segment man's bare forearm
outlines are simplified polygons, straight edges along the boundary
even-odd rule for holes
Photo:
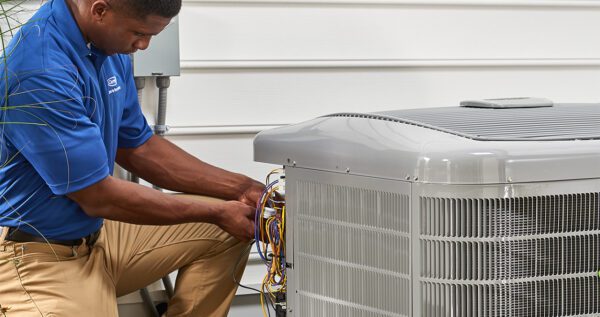
[[[230,172],[206,163],[187,153],[169,141],[160,137],[154,136],[143,145],[134,149],[119,149],[117,156],[117,162],[125,168],[151,183],[163,188],[175,191],[212,196],[230,200],[237,200],[246,189],[251,186],[253,181],[244,175]]]
[[[246,204],[238,201],[209,202],[166,194],[147,187],[108,176],[103,180],[79,191],[68,194],[69,198],[73,200],[90,216],[137,224],[158,225],[165,225],[195,222],[202,222],[215,224],[242,241],[250,240],[253,236],[254,221],[253,221],[254,209]]]
[[[219,212],[216,204],[192,200],[165,194],[150,188],[121,180],[109,176],[100,182],[82,190],[68,195],[72,199],[77,202],[88,215],[119,221],[138,224],[164,225],[191,222],[203,222],[216,223]]]

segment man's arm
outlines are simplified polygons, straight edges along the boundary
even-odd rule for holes
[[[153,135],[147,142],[137,148],[120,148],[117,153],[116,162],[126,169],[151,183],[163,188],[184,193],[197,194],[221,198],[227,200],[237,200],[254,207],[264,188],[262,184],[246,176],[224,170],[201,161],[178,147],[166,139]]]
[[[139,224],[162,225],[196,222],[203,222],[215,224],[235,237],[243,241],[249,241],[254,235],[254,208],[238,201],[208,202],[165,194],[150,188],[108,176],[100,182],[75,192],[68,194],[68,197],[78,203],[87,214],[93,217],[98,217],[125,222]]]
[[[165,139],[153,135],[147,142],[137,148],[120,148],[117,153],[117,162],[123,167],[150,182],[163,188],[181,192],[211,196],[228,200],[216,203],[196,200],[170,195],[136,184],[114,178],[110,176],[93,185],[68,195],[72,199],[80,205],[85,212],[91,216],[138,224],[165,225],[192,222],[205,222],[217,225],[240,240],[249,241],[254,235],[254,209],[264,186],[246,176],[230,172],[200,161]]]

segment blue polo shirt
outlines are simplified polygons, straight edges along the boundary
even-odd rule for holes
[[[150,138],[152,133],[139,107],[130,58],[125,55],[107,56],[86,43],[64,0],[54,0],[43,5],[27,24],[14,36],[7,49],[8,65],[0,80],[3,107],[0,115],[0,226],[18,227],[24,231],[54,239],[76,239],[94,232],[101,226],[103,219],[89,217],[76,203],[65,195],[80,190],[102,180],[112,173],[117,148],[128,148],[140,146]]]

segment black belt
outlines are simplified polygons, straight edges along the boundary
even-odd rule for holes
[[[45,239],[45,238],[27,233],[16,228],[11,227],[8,230],[5,240],[9,241],[18,242],[37,242],[55,244],[69,246],[78,246],[82,244],[85,240],[87,246],[92,247],[97,240],[100,234],[100,229],[94,232],[89,235],[79,239],[71,240],[67,240]]]

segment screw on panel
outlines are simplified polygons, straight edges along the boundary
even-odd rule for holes
[[[296,161],[293,161],[292,165],[295,167],[296,165]]]
[[[419,180],[418,176],[415,176],[414,179],[414,181],[418,181]]]
[[[288,164],[292,161],[291,160],[290,158],[287,158],[287,162]]]
[[[346,173],[349,173],[350,172],[350,168],[346,168]]]
[[[407,181],[410,181],[411,178],[410,175],[407,174],[405,178]]]
[[[510,182],[511,182],[513,181],[512,177],[508,176],[510,177],[507,177],[507,181]]]

